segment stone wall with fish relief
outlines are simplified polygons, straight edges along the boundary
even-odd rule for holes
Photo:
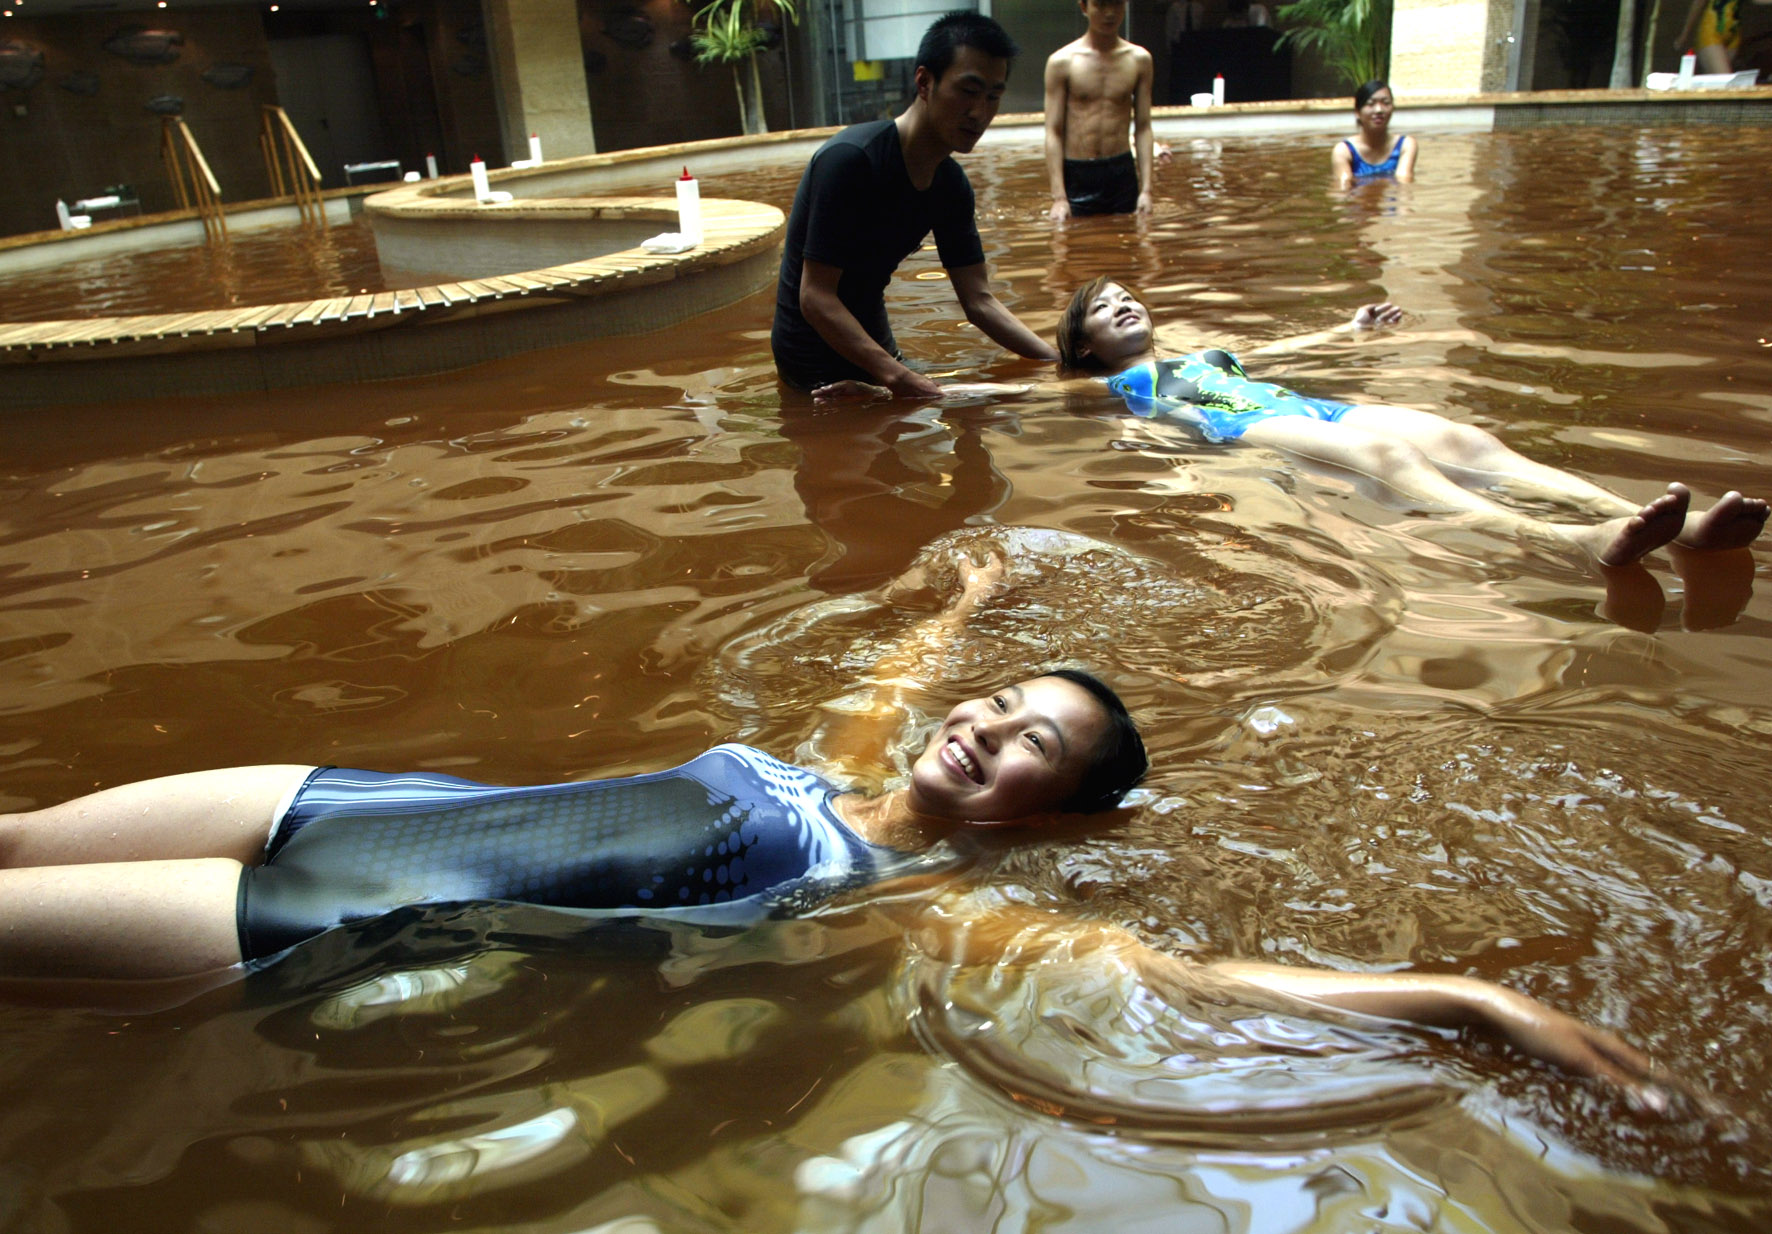
[[[256,9],[204,8],[175,12],[160,10],[9,19],[0,38],[0,164],[9,170],[0,180],[0,235],[56,228],[55,201],[98,196],[116,184],[133,187],[147,212],[177,208],[172,183],[159,155],[163,115],[182,115],[220,183],[224,202],[266,197],[270,190],[258,144],[261,104],[277,100],[262,18]]]

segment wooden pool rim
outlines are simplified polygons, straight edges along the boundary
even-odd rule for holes
[[[655,256],[632,246],[639,235],[676,229],[675,199],[654,195],[687,165],[702,177],[803,160],[835,129],[814,129],[623,151],[490,172],[494,187],[513,193],[512,202],[477,205],[467,176],[399,185],[370,195],[333,191],[328,202],[335,212],[347,196],[359,196],[387,262],[435,265],[443,252],[451,269],[426,271],[437,280],[414,289],[203,312],[0,324],[0,409],[167,396],[223,394],[439,373],[506,356],[604,337],[655,331],[766,290],[775,280],[786,219],[773,205],[726,199],[703,199],[704,243],[690,253]],[[1402,99],[1410,131],[1474,131],[1547,125],[1772,124],[1772,88],[1704,92],[1577,91]],[[1343,132],[1351,128],[1350,99],[1326,99],[1157,109],[1154,127],[1161,138]],[[38,266],[172,237],[195,226],[188,211],[98,225],[78,233],[54,232],[0,239],[0,269],[11,255]],[[1001,116],[985,138],[992,144],[1036,144],[1044,138],[1040,115]],[[288,202],[237,205],[229,217],[295,215]],[[531,247],[549,264],[507,271]]]

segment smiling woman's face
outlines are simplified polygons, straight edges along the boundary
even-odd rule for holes
[[[1381,130],[1387,128],[1395,107],[1393,95],[1388,88],[1380,88],[1357,111],[1357,121],[1361,127],[1371,131]]]
[[[1081,324],[1082,348],[1108,370],[1115,370],[1126,360],[1143,354],[1151,347],[1152,325],[1148,310],[1138,298],[1118,283],[1105,283],[1086,307]]]
[[[954,707],[913,766],[909,801],[919,812],[938,817],[974,822],[1003,822],[1056,810],[1077,788],[1111,726],[1105,709],[1087,690],[1062,678],[1038,677],[1009,686],[985,698],[968,700]]]

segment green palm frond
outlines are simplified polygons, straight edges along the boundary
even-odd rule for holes
[[[794,0],[776,0],[770,5],[755,0],[711,0],[697,10],[692,38],[698,63],[737,63],[748,59],[765,48],[770,36],[759,24],[760,9],[768,8],[788,22],[797,24],[798,18]]]
[[[1288,28],[1284,40],[1317,52],[1334,72],[1353,87],[1387,74],[1391,10],[1390,0],[1296,0],[1277,9],[1278,19]]]

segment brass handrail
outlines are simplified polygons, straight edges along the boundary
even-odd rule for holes
[[[262,106],[262,128],[260,142],[274,196],[293,196],[304,225],[328,226],[320,190],[321,176],[317,166],[284,109],[276,105],[267,104]]]
[[[219,186],[198,144],[181,117],[164,117],[162,141],[162,157],[170,172],[180,209],[196,208],[204,225],[206,241],[225,240],[227,236],[226,218],[219,198]]]

